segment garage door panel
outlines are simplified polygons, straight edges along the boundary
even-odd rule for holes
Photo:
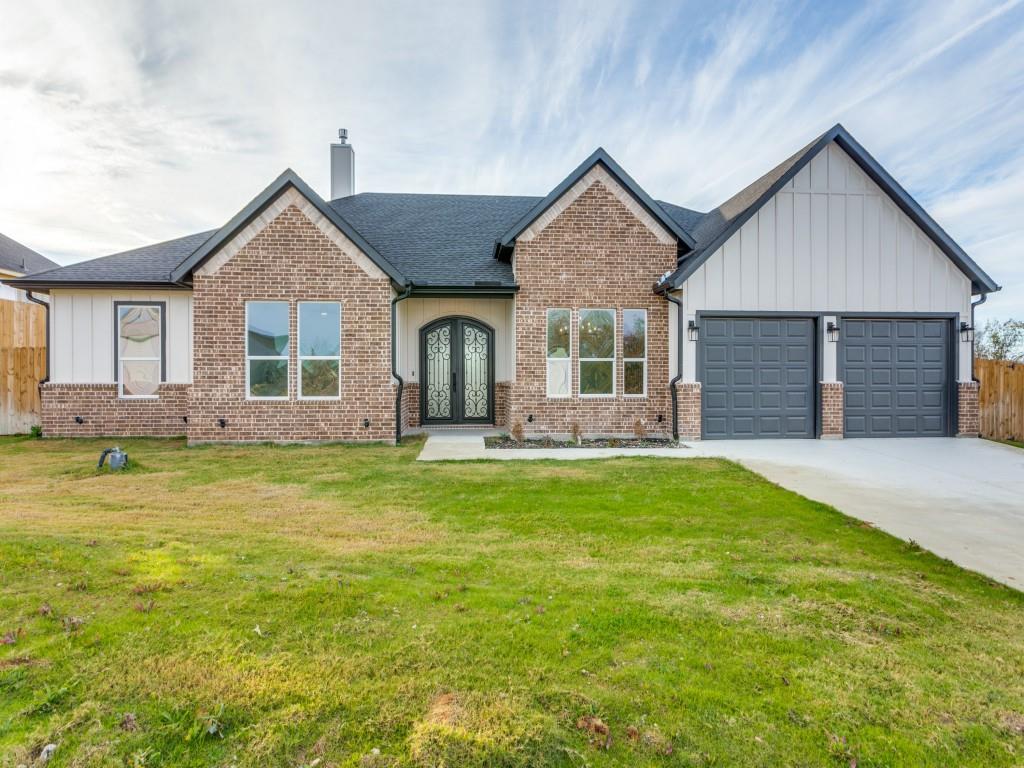
[[[949,434],[950,421],[949,408],[951,395],[950,346],[952,342],[949,321],[927,318],[873,319],[843,319],[839,355],[839,377],[844,383],[844,422],[846,437],[936,436]]]
[[[814,323],[811,319],[745,317],[704,319],[700,341],[703,431],[705,438],[813,437],[814,425]],[[715,356],[707,353],[712,349],[717,350]]]

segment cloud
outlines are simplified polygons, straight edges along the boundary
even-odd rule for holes
[[[322,191],[328,186],[327,146],[339,126],[348,127],[357,150],[358,186],[364,190],[543,194],[598,144],[609,150],[654,196],[698,208],[711,208],[838,120],[843,122],[1007,290],[986,306],[1024,316],[1024,278],[1015,249],[1024,199],[1024,173],[1017,146],[1024,127],[1024,9],[1019,1],[850,5],[779,0],[769,3],[582,2],[468,3],[445,0],[430,3],[240,2],[68,3],[0,1],[0,169],[0,230],[62,261],[76,260],[220,225],[284,168],[291,166]]]

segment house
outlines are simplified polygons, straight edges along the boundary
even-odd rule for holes
[[[0,281],[17,278],[30,274],[57,268],[58,264],[16,241],[0,233]],[[7,285],[0,284],[0,299],[19,301],[27,301],[26,292]]]
[[[7,282],[51,297],[51,370],[42,394],[45,435],[187,435],[190,441],[394,440],[405,428],[464,424],[523,426],[526,433],[632,433],[638,422],[647,431],[683,438],[810,438],[977,435],[978,391],[972,371],[972,306],[999,287],[839,124],[707,214],[654,199],[600,148],[544,197],[354,193],[354,151],[344,138],[332,147],[332,199],[326,202],[290,169],[227,223],[216,229]]]

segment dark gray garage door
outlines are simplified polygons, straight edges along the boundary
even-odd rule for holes
[[[702,386],[702,430],[705,439],[742,438],[809,438],[815,436],[814,405],[814,325],[811,319],[787,318],[705,318],[700,323],[699,364]]]
[[[846,437],[946,436],[949,432],[950,416],[950,333],[948,321],[935,319],[847,319],[841,322],[839,357],[839,379],[844,382],[845,403],[844,422]]]

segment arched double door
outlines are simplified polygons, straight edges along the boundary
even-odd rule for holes
[[[494,417],[494,332],[490,327],[479,321],[463,317],[446,317],[427,324],[420,331],[420,369],[421,373],[420,404],[421,421],[425,424],[492,424]]]

